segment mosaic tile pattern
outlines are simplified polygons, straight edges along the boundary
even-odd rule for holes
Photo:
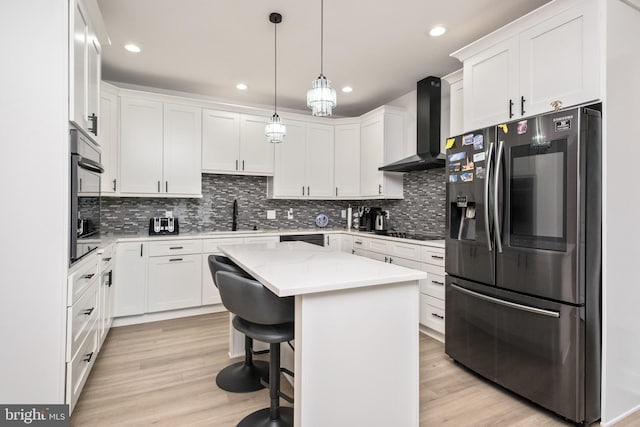
[[[235,198],[238,203],[238,230],[260,229],[265,230],[300,228],[315,228],[315,216],[323,212],[329,219],[328,228],[346,228],[346,220],[340,218],[341,210],[360,205],[377,206],[390,211],[390,228],[415,233],[443,234],[445,227],[445,178],[444,169],[412,172],[404,175],[404,200],[349,201],[313,200],[273,200],[266,197],[266,177],[203,174],[202,191],[204,196],[200,199],[187,199],[102,197],[101,227],[105,234],[138,234],[147,232],[150,217],[165,216],[165,210],[173,211],[173,216],[179,218],[181,232],[231,231],[232,217],[232,206]],[[266,220],[266,210],[276,210],[276,220]],[[285,214],[289,208],[293,208],[293,220],[288,220]]]

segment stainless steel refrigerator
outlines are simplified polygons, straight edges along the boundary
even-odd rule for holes
[[[447,145],[446,325],[444,351],[456,361],[500,385],[574,422],[587,424],[600,418],[601,310],[601,114],[595,107],[556,112],[475,131],[449,139]]]

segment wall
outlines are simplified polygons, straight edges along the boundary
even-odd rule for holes
[[[203,174],[203,199],[119,198],[102,198],[102,229],[109,234],[135,234],[148,232],[149,217],[164,216],[166,210],[172,210],[174,217],[179,217],[181,231],[222,231],[231,230],[232,205],[235,198],[238,202],[238,229],[251,229],[255,226],[259,229],[298,228],[315,228],[315,218],[320,212],[329,216],[329,228],[346,228],[346,220],[341,218],[341,211],[352,205],[379,206],[390,211],[390,226],[398,230],[443,235],[445,224],[444,168],[439,170],[412,172],[404,175],[405,200],[338,201],[322,200],[274,200],[266,198],[266,177]],[[266,210],[276,210],[277,220],[266,220]],[[286,210],[293,208],[293,220],[286,220]]]
[[[0,194],[4,202],[0,214],[0,222],[4,224],[0,249],[0,282],[2,288],[0,302],[0,404],[59,404],[64,402],[66,285],[68,257],[68,180],[69,158],[68,129],[68,8],[66,0],[3,0],[0,15],[0,48],[4,64],[0,83],[2,122],[0,129],[2,152],[0,159]]]
[[[640,231],[637,212],[640,208],[637,185],[638,176],[634,161],[640,158],[637,125],[639,110],[637,102],[640,97],[640,52],[637,43],[640,38],[640,1],[633,7],[629,1],[607,0],[605,12],[607,29],[606,52],[606,80],[604,109],[603,220],[603,390],[602,425],[610,425],[633,412],[640,412],[640,341],[638,337],[640,290],[636,267],[639,257]],[[625,167],[621,167],[621,159],[633,160]]]

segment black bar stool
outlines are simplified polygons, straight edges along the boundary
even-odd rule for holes
[[[253,361],[253,354],[262,354],[269,351],[263,351],[257,352],[253,351],[253,339],[245,334],[245,360],[230,365],[221,370],[216,377],[216,383],[219,388],[226,391],[238,393],[252,392],[265,388],[262,382],[267,381],[269,374],[269,363],[259,360]],[[228,257],[213,255],[208,256],[208,262],[214,283],[217,288],[216,272],[221,271],[225,271],[237,274],[246,277],[251,278],[252,277],[234,263]]]
[[[293,402],[291,398],[280,392],[280,343],[291,341],[294,337],[294,297],[278,297],[256,280],[238,275],[231,272],[219,271],[215,274],[223,304],[228,310],[236,315],[233,321],[233,326],[238,330],[253,338],[270,344],[269,381],[270,407],[259,410],[247,416],[239,423],[238,427],[285,427],[293,426],[293,408],[287,407],[280,407],[279,398],[283,397],[286,401]]]

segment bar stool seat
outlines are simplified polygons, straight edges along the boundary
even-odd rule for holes
[[[294,297],[278,297],[266,288],[258,281],[226,271],[217,271],[216,278],[222,301],[226,308],[231,312],[236,314],[232,324],[237,330],[254,339],[269,343],[270,347],[269,378],[269,384],[270,406],[252,413],[245,417],[237,426],[242,427],[293,427],[293,408],[287,407],[280,407],[279,400],[282,397],[292,402],[290,398],[282,394],[280,390],[280,344],[294,339]]]
[[[243,393],[257,391],[266,387],[262,384],[268,380],[269,370],[269,363],[259,360],[253,360],[253,354],[260,354],[268,352],[253,352],[253,339],[249,336],[245,334],[245,361],[234,363],[226,367],[219,372],[216,377],[216,383],[219,388],[226,391],[238,393]],[[244,277],[251,278],[248,274],[228,258],[223,256],[211,255],[208,258],[209,267],[213,278],[214,284],[218,287],[215,275],[217,271],[227,271]]]

